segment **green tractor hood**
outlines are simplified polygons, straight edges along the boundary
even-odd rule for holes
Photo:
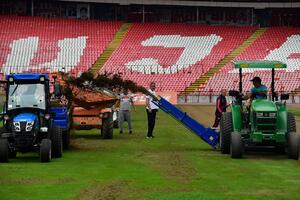
[[[251,105],[252,111],[257,112],[277,112],[277,107],[275,103],[271,101],[264,99],[259,99],[257,100],[253,100],[252,104]]]

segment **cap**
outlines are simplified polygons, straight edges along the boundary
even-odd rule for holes
[[[255,77],[249,81],[254,81],[261,82],[261,81],[260,77]]]

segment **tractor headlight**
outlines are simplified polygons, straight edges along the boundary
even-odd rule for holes
[[[263,117],[263,115],[264,117],[263,112],[257,112],[256,115],[256,117]]]
[[[9,120],[10,117],[8,115],[4,115],[3,119],[5,120]]]
[[[26,124],[26,131],[31,131],[33,127],[34,123],[34,121],[28,121]]]
[[[20,132],[21,130],[20,126],[20,122],[13,122],[14,128],[16,132]]]
[[[48,132],[48,127],[40,127],[40,131],[43,132]]]
[[[276,113],[269,113],[269,117],[276,117]]]
[[[51,114],[45,114],[45,116],[44,116],[46,120],[49,120],[51,116],[49,115]]]

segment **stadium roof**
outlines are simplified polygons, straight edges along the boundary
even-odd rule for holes
[[[188,0],[59,0],[62,1],[83,2],[98,3],[111,3],[123,5],[137,4],[148,5],[162,5],[193,6],[216,7],[236,7],[261,8],[300,8],[300,0],[256,0],[252,1],[248,0],[236,0],[226,1],[218,0],[214,1]]]

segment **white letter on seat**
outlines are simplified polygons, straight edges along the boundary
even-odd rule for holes
[[[57,57],[53,60],[51,62],[41,63],[37,66],[30,66],[30,62],[34,57],[38,49],[38,45],[39,39],[38,37],[30,37],[23,39],[14,40],[10,46],[11,51],[7,58],[6,63],[2,67],[1,72],[7,74],[11,72],[16,73],[20,73],[29,70],[45,68],[49,68],[51,72],[62,70],[64,68],[66,73],[76,66],[80,62],[80,58],[83,54],[83,52],[86,46],[86,42],[87,38],[86,36],[76,38],[67,38],[58,41],[59,50],[57,53]]]
[[[149,74],[152,72],[161,74],[166,73],[166,74],[171,73],[176,73],[181,70],[189,67],[193,65],[199,61],[203,59],[208,55],[209,55],[212,49],[216,44],[222,40],[221,37],[214,34],[207,36],[191,36],[169,35],[156,35],[142,42],[142,46],[162,46],[168,48],[184,48],[183,52],[180,56],[175,64],[166,68],[162,67],[159,63],[157,59],[149,58],[143,58],[139,60],[128,62],[125,66],[130,70],[142,73]]]
[[[288,37],[286,41],[278,48],[271,51],[270,50],[270,54],[265,57],[265,60],[269,60],[282,61],[282,62],[287,64],[287,69],[285,70],[289,72],[293,72],[296,70],[300,70],[300,59],[298,58],[289,58],[289,56],[296,53],[300,53],[300,35],[290,35],[292,36]]]
[[[11,50],[7,57],[6,62],[1,68],[1,72],[5,74],[9,74],[10,72],[19,73],[26,69],[27,66],[29,66],[30,62],[34,57],[36,50],[37,52],[39,39],[38,37],[27,37],[29,38],[24,38],[16,40],[13,41],[10,45]]]

